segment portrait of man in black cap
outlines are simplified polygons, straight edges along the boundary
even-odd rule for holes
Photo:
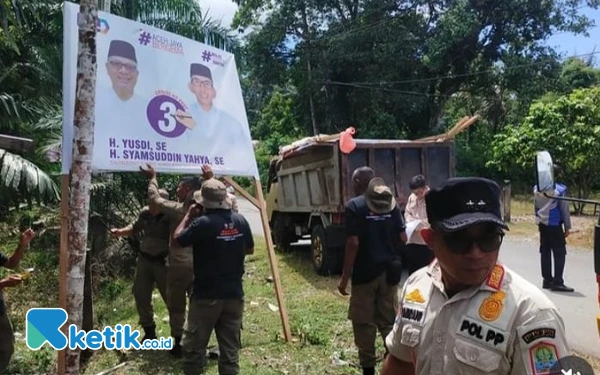
[[[214,84],[212,73],[209,67],[198,63],[192,63],[190,67],[190,80],[188,84],[189,89],[194,96],[194,103],[190,105],[188,113],[179,113],[178,120],[189,128],[199,129],[204,135],[203,139],[207,141],[207,147],[215,148],[227,147],[229,148],[238,146],[241,147],[247,146],[251,149],[251,139],[247,137],[242,124],[233,117],[214,105],[214,100],[218,94]],[[221,147],[214,144],[216,137],[221,138],[224,142]]]
[[[102,83],[102,79],[99,80],[96,112],[98,125],[105,127],[109,125],[113,129],[114,123],[119,124],[126,120],[129,127],[140,122],[139,126],[146,122],[146,110],[147,102],[135,93],[135,89],[139,75],[137,55],[133,45],[128,42],[121,40],[111,40],[109,47],[105,66],[109,80],[108,85]]]

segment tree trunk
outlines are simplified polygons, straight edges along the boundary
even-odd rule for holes
[[[72,324],[81,329],[82,323],[83,298],[85,274],[89,205],[91,178],[91,165],[93,148],[96,72],[96,42],[97,0],[80,0],[80,14],[78,15],[79,37],[76,95],[74,122],[73,155],[71,172],[69,222],[68,245],[69,252],[67,278],[67,299],[68,325]],[[66,375],[79,375],[79,350],[72,350],[66,347]]]
[[[313,130],[313,132],[315,136],[319,134],[319,131],[318,126],[316,120],[315,108],[314,103],[312,91],[312,73],[310,61],[310,57],[308,57],[307,60],[307,68],[309,84],[309,102],[311,114],[311,119]]]

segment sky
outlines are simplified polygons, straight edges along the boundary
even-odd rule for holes
[[[595,21],[596,26],[588,30],[590,36],[576,35],[570,33],[554,34],[546,43],[551,46],[555,46],[556,50],[566,55],[579,55],[591,52],[596,48],[598,54],[594,56],[600,55],[600,11],[585,7],[581,11],[586,15]],[[201,7],[212,18],[220,21],[224,27],[229,27],[238,6],[231,0],[198,0]],[[600,57],[595,60],[600,61]]]

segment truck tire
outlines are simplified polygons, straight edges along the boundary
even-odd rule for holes
[[[294,225],[293,221],[289,215],[280,213],[278,212],[274,212],[272,218],[272,238],[274,245],[278,251],[285,253],[291,251],[291,244],[297,241],[297,238],[294,231]]]
[[[317,224],[312,227],[311,236],[311,258],[315,272],[321,276],[328,276],[336,274],[339,262],[338,261],[338,253],[335,248],[328,248],[325,236],[325,230],[321,224]]]

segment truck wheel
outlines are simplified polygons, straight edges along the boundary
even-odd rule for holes
[[[278,213],[274,213],[272,219],[272,239],[275,246],[280,252],[287,252],[291,251],[291,244],[297,240],[294,230],[294,224],[289,215],[285,214]]]
[[[334,248],[329,248],[326,246],[325,231],[322,225],[318,224],[313,227],[311,233],[311,256],[314,269],[317,274],[321,276],[329,276],[336,273],[337,263],[337,253]]]

